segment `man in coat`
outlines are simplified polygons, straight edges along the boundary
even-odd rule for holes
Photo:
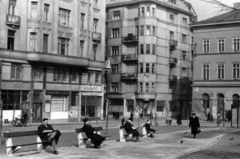
[[[127,133],[128,134],[132,134],[135,139],[136,142],[141,142],[139,138],[140,135],[136,128],[134,127],[132,123],[132,119],[130,117],[129,120],[126,121],[124,126],[125,130]]]
[[[86,136],[91,139],[91,143],[94,144],[94,148],[96,148],[100,147],[102,143],[106,138],[107,137],[104,137],[98,134],[97,133],[93,127],[88,123],[89,119],[88,118],[84,118],[83,120],[84,124],[82,128],[83,132],[85,132]]]
[[[40,137],[43,143],[44,150],[48,145],[52,146],[53,152],[53,154],[58,154],[57,149],[56,151],[58,141],[60,136],[61,136],[61,134],[59,130],[54,130],[52,126],[53,125],[48,124],[48,118],[44,118],[42,121],[42,123],[39,127],[38,125],[38,134]]]
[[[196,134],[200,133],[199,132],[200,127],[199,118],[195,115],[197,114],[193,113],[191,118],[190,119],[189,126],[191,129],[191,133],[194,137],[195,138],[196,138]]]
[[[151,128],[151,124],[152,125],[150,120],[147,120],[147,124],[146,122],[145,127],[147,132],[147,136],[152,138],[155,136],[153,135],[156,131],[156,130]]]
[[[178,126],[182,125],[182,119],[181,114],[178,114],[177,117],[177,122]]]

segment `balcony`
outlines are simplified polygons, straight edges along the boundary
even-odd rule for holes
[[[137,73],[122,73],[121,75],[121,79],[124,80],[137,80],[138,78]]]
[[[131,33],[132,34],[128,34],[128,36],[122,37],[122,42],[125,43],[137,43],[138,41],[138,39],[136,35],[134,35]]]
[[[128,62],[129,61],[138,61],[138,57],[137,54],[124,54],[126,55],[122,55],[122,61]]]
[[[18,27],[19,29],[21,20],[20,16],[7,14],[6,17],[6,25],[8,25],[12,27]]]
[[[177,61],[177,58],[173,57],[170,57],[169,60],[169,64],[172,65],[176,65]]]
[[[173,39],[170,39],[169,44],[170,47],[177,47],[178,43],[178,41]]]
[[[101,42],[101,33],[95,32],[93,32],[92,35],[92,40],[99,43]]]

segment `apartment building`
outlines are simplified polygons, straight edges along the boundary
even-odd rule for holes
[[[111,64],[111,70],[108,74],[107,91],[107,97],[110,101],[109,106],[109,113],[118,112],[125,116],[129,116],[132,110],[136,118],[142,108],[144,116],[156,112],[158,116],[174,116],[179,113],[185,116],[189,110],[189,106],[191,102],[191,86],[190,88],[192,73],[191,74],[192,59],[191,55],[192,33],[189,24],[196,21],[196,15],[190,3],[181,0],[107,0],[106,23],[106,55]]]
[[[212,114],[215,119],[220,111],[221,116],[229,120],[230,120],[229,112],[231,115],[231,110],[237,108],[239,99],[240,92],[239,87],[240,71],[240,44],[239,21],[239,12],[235,11],[231,11],[193,24],[191,26],[193,30],[195,49],[194,65],[193,88],[193,110],[197,112],[201,117],[206,119],[208,113]],[[234,6],[239,8],[239,3],[235,3]],[[236,118],[237,111],[234,111],[235,115],[233,114]]]
[[[103,89],[102,72],[105,67],[105,60],[104,56],[105,44],[105,0],[1,0],[0,28],[0,53],[1,79],[0,83],[1,89],[1,98],[3,105],[3,119],[7,119],[12,120],[14,112],[16,117],[22,111],[26,111],[30,122],[40,122],[42,118],[46,117],[51,120],[66,121],[80,121],[82,117],[103,117]]]

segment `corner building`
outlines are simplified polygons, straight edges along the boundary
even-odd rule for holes
[[[28,113],[29,122],[41,122],[42,118],[46,117],[53,121],[80,121],[84,116],[93,117],[103,117],[103,94],[102,71],[105,67],[105,60],[104,56],[105,44],[105,9],[106,5],[105,0],[1,0],[0,7],[1,14],[0,29],[0,40],[1,44],[0,49],[1,81],[1,99],[3,103],[3,119],[7,119],[12,120],[14,108],[16,116],[24,110]]]
[[[148,115],[152,112],[157,112],[158,116],[175,116],[179,113],[186,117],[189,107],[189,103],[191,100],[191,86],[190,88],[192,73],[191,74],[192,59],[191,55],[192,33],[188,25],[196,20],[196,15],[190,3],[180,0],[114,0],[116,1],[107,0],[106,31],[106,45],[107,58],[111,64],[111,70],[108,75],[107,90],[107,96],[110,100],[109,107],[109,113],[116,112],[128,117],[133,110],[136,118],[138,116],[140,109],[143,109],[143,114]]]

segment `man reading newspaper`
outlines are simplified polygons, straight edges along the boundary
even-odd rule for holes
[[[57,150],[56,149],[59,138],[61,134],[59,130],[54,130],[52,126],[53,125],[48,124],[48,118],[44,118],[42,121],[42,126],[41,124],[38,128],[38,134],[40,137],[43,143],[43,148],[45,149],[48,145],[52,146],[53,152],[53,154],[58,154]]]

